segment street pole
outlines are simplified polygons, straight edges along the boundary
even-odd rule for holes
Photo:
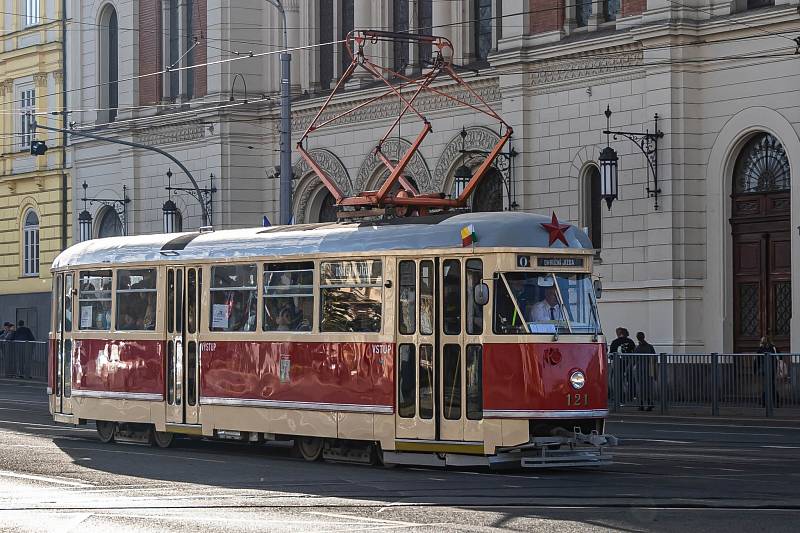
[[[280,159],[280,213],[279,218],[281,224],[290,224],[292,217],[292,179],[291,154],[291,108],[290,91],[291,77],[290,70],[291,56],[289,52],[286,14],[281,0],[264,0],[271,5],[277,8],[281,15],[283,24],[283,50],[280,57],[281,74],[280,78],[281,88],[281,112]]]
[[[205,227],[209,225],[209,216],[207,208],[203,202],[199,186],[190,171],[176,158],[172,155],[159,148],[130,141],[106,137],[81,131],[77,131],[69,129],[46,126],[34,122],[33,127],[34,133],[37,128],[52,131],[66,133],[121,145],[148,150],[158,153],[166,157],[172,161],[186,174],[197,194],[197,198],[200,205],[202,217],[202,226]]]

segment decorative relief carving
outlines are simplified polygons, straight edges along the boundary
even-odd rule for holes
[[[319,190],[320,180],[313,172],[305,159],[301,158],[293,166],[295,206],[294,210],[297,221],[307,222],[308,218],[307,210],[308,204],[314,193]],[[316,162],[346,195],[352,194],[353,186],[345,167],[336,155],[326,149],[314,149],[309,151]]]
[[[550,60],[537,61],[533,65],[534,71],[530,73],[529,85],[534,87],[579,79],[589,76],[596,76],[623,71],[636,66],[643,66],[643,51],[640,47],[630,46],[619,46],[596,51],[598,52],[590,55],[582,54],[575,54]]]
[[[462,139],[460,133],[454,136],[446,146],[438,160],[433,175],[433,188],[438,191],[442,192],[450,173],[456,162],[465,156],[460,152],[462,148]],[[475,150],[490,151],[501,137],[493,131],[484,127],[473,127],[466,129],[467,135],[463,142],[463,149],[468,150]]]
[[[199,123],[181,123],[173,125],[156,126],[139,129],[134,131],[133,136],[135,141],[143,144],[154,145],[158,145],[196,140],[204,138],[205,132],[205,127]]]
[[[47,84],[48,74],[46,73],[34,73],[33,75],[33,79],[36,85],[41,87],[42,86],[46,86]]]
[[[422,155],[417,151],[412,157],[405,170],[405,175],[412,176],[421,193],[428,193],[437,191],[434,187],[428,167]],[[388,177],[388,171],[373,150],[361,165],[355,181],[355,191],[365,191],[369,185],[369,181],[379,168],[385,170],[384,174]],[[384,155],[393,161],[397,161],[410,147],[411,143],[404,139],[388,139],[383,145],[382,150]]]
[[[12,80],[8,80],[6,81],[0,82],[0,95],[11,94],[13,91],[13,82]]]
[[[333,125],[343,125],[396,117],[400,112],[401,108],[398,98],[387,97],[359,109],[353,113],[336,121]],[[415,101],[415,106],[421,113],[448,109],[456,107],[456,103],[449,99],[433,93],[426,93],[419,96]],[[487,102],[497,102],[501,97],[498,77],[470,84],[477,95]],[[292,131],[304,131],[319,110],[319,105],[315,107],[299,110],[293,114]],[[324,121],[350,109],[359,103],[356,99],[330,105],[319,119]],[[473,104],[478,103],[476,99],[467,91],[454,85],[436,88],[449,95]],[[368,97],[360,100],[365,102]]]
[[[54,80],[59,83],[63,81],[63,73],[61,70],[58,70],[51,72],[51,76],[52,75]]]

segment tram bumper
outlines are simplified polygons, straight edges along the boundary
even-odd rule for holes
[[[534,437],[526,444],[514,447],[498,449],[496,455],[490,458],[490,466],[497,467],[548,468],[610,465],[613,461],[613,456],[608,449],[618,444],[618,439],[611,435],[601,434],[595,431],[588,434],[583,433],[577,426],[571,435],[566,435],[542,437]]]

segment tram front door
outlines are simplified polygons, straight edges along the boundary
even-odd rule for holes
[[[54,412],[58,414],[72,414],[71,394],[72,360],[73,347],[72,332],[73,326],[72,322],[73,312],[73,273],[57,274],[54,280],[54,294],[56,301],[55,334],[54,357],[54,388],[53,392],[55,399]]]
[[[480,259],[422,259],[416,260],[402,260],[398,262],[397,311],[398,356],[397,361],[396,434],[398,438],[408,439],[479,442],[482,438],[482,359],[483,307],[474,304],[473,289],[482,279],[482,263]]]
[[[199,374],[199,340],[198,342],[200,297],[202,293],[202,270],[198,267],[167,267],[167,294],[166,405],[166,422],[177,424],[199,424],[198,392]]]

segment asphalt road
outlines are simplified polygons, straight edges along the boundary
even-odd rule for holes
[[[43,385],[0,380],[0,531],[239,531],[438,531],[532,530],[537,531],[796,531],[800,529],[800,421],[773,420],[669,419],[653,416],[624,416],[611,423],[609,430],[623,439],[614,465],[603,469],[493,472],[478,470],[373,467],[327,463],[309,463],[291,457],[286,447],[245,445],[185,440],[167,451],[134,444],[101,445],[91,426],[78,428],[55,425],[49,417]]]

